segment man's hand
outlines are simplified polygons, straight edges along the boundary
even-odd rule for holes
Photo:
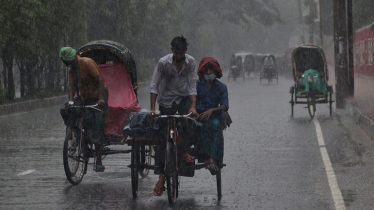
[[[198,116],[198,114],[196,110],[196,108],[190,108],[189,113],[192,112],[192,117],[194,117]]]
[[[100,100],[99,99],[97,103],[102,109],[105,105],[105,101],[101,99]]]

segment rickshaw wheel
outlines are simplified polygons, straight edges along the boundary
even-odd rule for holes
[[[71,128],[69,128],[66,135],[63,148],[63,159],[64,169],[66,176],[68,180],[71,184],[75,185],[79,184],[82,180],[87,168],[88,161],[88,157],[86,158],[85,150],[85,146],[82,142],[83,142],[83,138],[81,138],[81,135],[78,131],[75,137]]]
[[[150,145],[141,145],[140,150],[140,158],[141,166],[139,170],[139,173],[142,178],[146,177],[149,173],[150,169],[148,168],[142,167],[144,166],[151,165],[153,157],[154,157],[154,151],[152,146]]]
[[[137,197],[138,189],[138,185],[139,173],[138,175],[139,163],[140,163],[139,158],[140,154],[139,153],[139,147],[135,140],[132,146],[131,159],[131,176],[132,190],[133,198],[135,198]]]
[[[330,86],[327,86],[327,87],[329,94],[329,99],[328,103],[329,101],[329,106],[330,116],[332,116],[332,102],[333,104],[332,98],[333,90],[332,86],[328,85]]]
[[[166,154],[166,169],[165,173],[167,186],[167,191],[169,204],[171,204],[175,203],[177,198],[178,192],[178,180],[177,159],[177,153],[176,146],[172,143],[174,142],[169,142],[167,143]]]
[[[307,101],[307,106],[309,114],[312,120],[314,118],[316,109],[315,98],[314,93],[310,92],[308,92]]]
[[[220,201],[222,197],[222,192],[221,177],[221,170],[219,170],[216,175],[217,188],[217,192],[218,200]]]
[[[294,112],[294,95],[296,95],[295,91],[295,87],[293,86],[291,86],[290,91],[289,91],[291,95],[291,102],[290,100],[291,108],[291,115],[293,118]]]
[[[278,85],[278,78],[279,76],[277,72],[276,75],[276,79]]]

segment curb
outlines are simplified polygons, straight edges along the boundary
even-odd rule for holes
[[[355,123],[359,125],[370,137],[373,141],[374,139],[374,121],[372,120],[362,113],[362,112],[354,102],[350,102],[346,101],[346,105],[345,109],[348,110],[348,111]]]
[[[18,103],[2,105],[0,105],[0,116],[7,115],[19,112],[30,111],[41,108],[53,106],[57,105],[61,105],[67,101],[67,95],[62,95],[64,96],[58,96],[49,98],[39,99],[32,100]]]
[[[67,102],[68,96],[66,95],[62,95],[64,96],[58,96],[49,98],[37,99],[18,103],[14,103],[10,104],[0,105],[0,116],[13,114],[14,113],[21,112],[30,111],[41,108],[58,105],[61,105]],[[138,83],[138,87],[145,87],[149,85],[150,81],[144,81],[146,82],[142,82]]]

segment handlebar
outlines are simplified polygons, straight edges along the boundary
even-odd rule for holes
[[[192,121],[197,125],[198,125],[198,123],[195,118],[191,117],[192,113],[191,111],[189,114],[183,115],[164,115],[153,113],[151,113],[152,122],[154,119],[161,118],[183,118],[188,119]]]
[[[99,107],[98,109],[99,105],[97,103],[92,105],[84,105],[86,106],[82,105],[74,105],[74,103],[70,103],[70,102],[68,103],[69,107],[74,108],[91,108],[98,111],[103,112]]]

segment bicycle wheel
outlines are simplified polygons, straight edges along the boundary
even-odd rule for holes
[[[219,170],[216,175],[217,188],[217,192],[218,200],[221,200],[222,196],[222,192],[221,177],[221,170]]]
[[[132,146],[131,159],[131,176],[132,190],[133,198],[135,198],[137,197],[138,189],[138,180],[139,176],[138,169],[140,161],[139,160],[139,155],[140,157],[139,151],[139,147],[135,140]]]
[[[139,173],[142,178],[146,177],[149,173],[150,169],[143,166],[147,166],[152,165],[152,159],[153,159],[155,154],[154,153],[153,147],[150,145],[141,145],[140,148],[140,163]]]
[[[314,92],[310,91],[309,91],[307,95],[307,106],[309,114],[312,120],[314,118],[316,109],[315,98]]]
[[[177,160],[177,151],[175,146],[172,141],[167,143],[166,154],[166,169],[165,173],[167,184],[167,191],[169,204],[171,204],[175,203],[177,198],[178,192],[178,181]]]
[[[75,185],[79,184],[82,180],[87,168],[88,158],[85,157],[85,146],[83,140],[80,133],[76,132],[69,128],[66,135],[64,143],[63,152],[63,159],[64,169],[66,176],[68,180],[71,184]]]

